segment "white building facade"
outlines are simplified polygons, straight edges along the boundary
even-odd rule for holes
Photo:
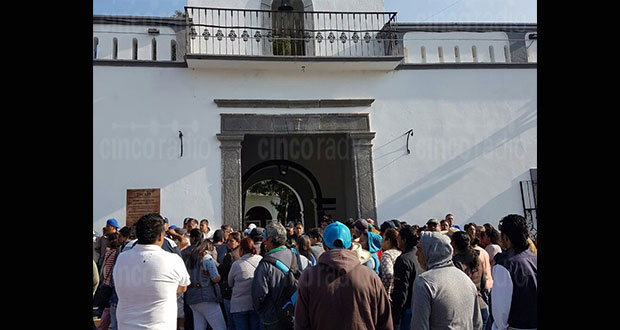
[[[442,218],[448,213],[455,215],[455,223],[497,224],[504,215],[515,213],[535,217],[535,173],[537,154],[536,24],[421,24],[397,22],[395,13],[384,13],[383,1],[291,1],[294,11],[278,12],[279,1],[188,1],[185,18],[156,18],[93,16],[93,229],[99,231],[112,216],[125,225],[127,189],[160,188],[160,212],[178,226],[185,217],[206,218],[215,229],[224,223],[243,228],[245,189],[259,180],[275,179],[293,187],[302,202],[305,228],[314,228],[325,213],[339,219],[370,217],[381,222],[394,218],[421,226],[430,218]],[[229,21],[208,20],[218,9]],[[277,16],[291,19],[278,26]],[[331,16],[332,26],[323,22]]]

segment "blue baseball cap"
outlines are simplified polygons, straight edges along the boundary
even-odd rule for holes
[[[349,249],[351,246],[351,234],[349,228],[341,222],[337,221],[332,223],[325,227],[323,234],[323,241],[326,246],[330,249]],[[337,241],[339,241],[342,243],[342,247],[338,247],[333,244]]]
[[[106,221],[106,226],[112,226],[117,228],[121,228],[120,227],[118,224],[117,220],[113,218],[111,218]]]

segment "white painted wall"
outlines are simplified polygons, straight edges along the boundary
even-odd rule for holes
[[[247,9],[261,9],[261,4],[262,0],[187,0],[187,7],[197,7],[220,8],[224,8]]]
[[[243,212],[244,217],[250,209],[257,206],[262,207],[268,210],[272,216],[272,220],[276,218],[278,213],[277,209],[270,203],[272,202],[276,204],[280,203],[280,197],[276,196],[269,196],[258,194],[251,193],[247,193],[245,201],[245,208]]]
[[[345,12],[352,11],[384,11],[384,0],[340,0],[336,1],[332,0],[312,0],[314,11],[340,11]],[[261,9],[261,3],[272,3],[268,0],[187,0],[187,6],[192,7],[226,8],[251,9]]]
[[[463,63],[470,62],[489,63],[493,62],[502,63],[510,62],[509,40],[506,32],[486,32],[482,33],[472,32],[408,32],[404,34],[403,41],[406,55],[405,62],[421,64],[426,63]],[[458,58],[456,55],[455,47],[458,47]],[[473,49],[475,45],[475,54]],[[504,49],[508,49],[507,53]]]
[[[156,27],[161,32],[156,35],[148,35],[148,29],[154,26],[100,24],[93,24],[93,39],[98,37],[97,59],[113,59],[113,39],[116,38],[118,43],[118,55],[117,59],[132,60],[133,38],[137,39],[138,51],[138,60],[152,60],[152,40],[156,39],[156,56],[158,61],[171,61],[171,41],[176,39],[175,31],[171,28],[167,27]]]
[[[126,189],[143,188],[161,188],[161,212],[178,226],[184,217],[207,218],[218,228],[221,224],[221,163],[219,142],[214,135],[220,132],[219,113],[248,113],[277,114],[290,113],[285,109],[244,109],[216,108],[213,98],[277,99],[375,98],[370,108],[295,109],[294,113],[370,113],[371,129],[377,134],[373,141],[375,181],[379,222],[393,218],[422,225],[430,218],[441,218],[447,213],[454,213],[457,225],[469,222],[496,224],[507,213],[522,213],[519,180],[529,180],[528,170],[537,164],[537,92],[536,69],[483,69],[401,70],[389,72],[315,72],[202,70],[182,68],[93,66],[93,230],[101,231],[107,218],[114,216],[124,226]],[[184,156],[179,159],[180,145],[177,130],[183,130]],[[409,142],[411,154],[407,154],[405,132],[410,129],[415,131]]]

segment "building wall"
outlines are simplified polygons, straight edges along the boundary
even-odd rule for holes
[[[216,228],[221,224],[221,160],[219,144],[215,134],[220,132],[219,113],[260,113],[264,114],[303,113],[369,113],[371,128],[376,134],[373,144],[374,171],[379,222],[393,218],[422,225],[431,217],[438,218],[453,212],[457,225],[469,222],[496,224],[503,215],[522,212],[519,181],[529,179],[529,169],[537,166],[537,94],[536,69],[452,69],[398,70],[390,72],[312,72],[228,70],[207,70],[155,67],[119,67],[94,65],[93,73],[93,229],[100,231],[108,217],[116,217],[121,225],[125,224],[126,189],[145,188],[161,188],[161,212],[178,226],[186,216],[209,219]],[[368,108],[272,109],[249,109],[217,108],[214,98],[231,99],[320,99],[374,98],[375,102]],[[415,132],[409,139],[410,155],[406,150],[406,133],[410,128]],[[184,155],[180,157],[179,129],[183,132]]]
[[[484,33],[474,32],[406,32],[403,37],[403,41],[405,49],[405,63],[429,63],[503,63],[510,62],[510,43],[507,34],[503,32],[488,32]]]
[[[384,0],[349,0],[345,1],[321,0],[304,0],[303,2],[307,7],[310,2],[312,2],[313,11],[384,11]],[[249,9],[264,9],[262,3],[271,4],[272,2],[268,0],[187,0],[187,6],[194,7],[226,8]]]
[[[272,220],[276,218],[278,213],[277,209],[270,203],[272,202],[276,204],[280,202],[280,198],[277,196],[268,196],[250,193],[248,193],[246,197],[246,201],[245,208],[243,211],[244,217],[249,210],[255,207],[262,207],[268,210],[272,216]]]
[[[117,41],[117,59],[122,60],[129,60],[133,59],[133,40],[137,40],[137,60],[153,60],[152,54],[155,47],[156,53],[156,60],[161,60],[170,61],[172,57],[171,54],[171,42],[173,41],[179,45],[176,47],[183,47],[178,43],[176,31],[169,27],[155,27],[161,32],[156,35],[150,35],[147,33],[149,28],[153,28],[153,26],[139,25],[123,25],[101,24],[93,24],[93,38],[97,38],[98,42],[96,59],[113,59],[113,46],[115,37]],[[154,38],[155,44],[152,43]]]

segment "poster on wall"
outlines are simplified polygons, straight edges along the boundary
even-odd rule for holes
[[[149,189],[127,189],[126,216],[126,226],[131,226],[140,219],[143,215],[150,213],[160,213],[160,188],[151,188]]]

